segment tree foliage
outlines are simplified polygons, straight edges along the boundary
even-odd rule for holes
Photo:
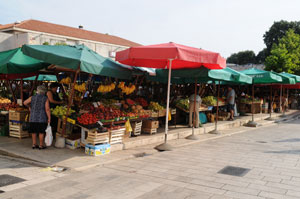
[[[264,42],[266,46],[267,49],[265,53],[266,53],[266,56],[269,56],[271,52],[273,44],[278,44],[279,40],[284,36],[289,29],[293,29],[295,33],[300,34],[300,21],[292,21],[290,22],[283,20],[277,22],[276,23],[275,21],[268,31],[264,34],[263,39],[264,37]]]
[[[267,57],[265,62],[267,71],[268,70],[272,70],[276,72],[285,72],[297,74],[300,74],[300,35],[295,33],[294,29],[289,29],[283,37],[279,39],[279,40],[278,44],[274,43],[271,50],[271,54]]]
[[[241,51],[237,53],[232,54],[231,56],[227,58],[227,62],[230,63],[232,63],[242,65],[252,63],[252,64],[256,63],[256,56],[254,52],[250,50],[245,50],[247,51]]]
[[[256,63],[259,64],[264,64],[266,56],[267,56],[267,48],[265,48],[259,52],[258,53],[256,57]]]

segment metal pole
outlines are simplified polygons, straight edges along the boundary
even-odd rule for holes
[[[172,148],[168,143],[167,145],[168,128],[168,120],[169,108],[170,92],[171,77],[172,63],[173,59],[169,59],[169,67],[168,80],[167,97],[167,102],[166,113],[165,130],[165,136],[164,143],[155,147],[158,151],[171,151],[172,149]]]
[[[169,63],[169,68],[168,81],[167,96],[167,101],[166,114],[165,129],[165,143],[167,143],[168,127],[168,118],[169,108],[170,92],[171,75],[172,60],[170,60]]]
[[[252,122],[254,122],[254,84],[252,84],[252,103],[251,107],[252,117]]]
[[[270,114],[269,118],[266,119],[268,120],[272,120],[272,114],[273,108],[273,104],[272,89],[272,83],[270,86]]]
[[[220,88],[220,80],[218,83],[217,99],[217,109],[216,116],[215,125],[215,129],[217,132],[217,127],[219,112],[219,102]]]
[[[252,102],[251,106],[252,120],[247,123],[246,126],[251,127],[256,127],[259,125],[255,122],[254,121],[254,84],[252,84]]]
[[[281,83],[280,88],[280,107],[279,105],[280,108],[279,110],[281,114],[282,110],[282,89],[283,87]]]
[[[20,90],[21,94],[20,92],[20,97],[22,102],[22,106],[24,101],[23,90],[23,78],[21,78],[20,85],[21,86]]]

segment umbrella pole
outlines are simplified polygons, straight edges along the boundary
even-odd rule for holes
[[[254,120],[254,84],[252,84],[252,102],[251,106],[252,120],[247,123],[246,126],[251,127],[257,127],[258,125]]]
[[[20,96],[22,102],[22,106],[24,101],[23,90],[23,85],[24,81],[23,83],[23,78],[21,78],[20,85],[21,86],[20,91],[20,93],[21,91]]]
[[[220,133],[217,129],[218,118],[219,114],[219,102],[220,88],[220,81],[218,82],[217,95],[217,108],[216,113],[215,124],[215,128],[214,130],[209,132],[211,134],[220,134]]]
[[[33,94],[34,89],[37,84],[37,82],[39,74],[37,74],[33,84],[31,88],[29,96],[32,96]]]
[[[283,87],[281,83],[280,88],[280,110],[279,110],[281,114],[282,110],[282,91]]]
[[[194,111],[193,114],[193,122],[192,131],[192,135],[191,135],[185,138],[187,139],[194,140],[198,140],[198,138],[196,135],[195,137],[194,130],[196,123],[196,103],[197,87],[197,79],[195,79],[195,91],[194,96],[193,111]]]
[[[76,89],[74,89],[78,74],[79,74],[80,70],[80,63],[75,73],[75,75],[72,86],[71,92],[69,98],[68,104],[67,106],[66,115],[63,119],[62,134],[62,138],[65,134],[67,121],[67,118],[70,112],[70,110],[73,100],[74,90]]]
[[[272,89],[272,83],[270,86],[270,114],[269,118],[265,119],[268,120],[273,120],[272,115],[273,108],[273,104]]]
[[[287,108],[288,106],[288,101],[289,103],[288,96],[288,88],[286,88],[287,92],[286,99],[285,99],[287,103]],[[285,115],[286,111],[286,107],[284,107],[282,117],[283,117],[287,116]],[[284,104],[285,106],[285,103]]]
[[[159,145],[155,147],[156,150],[161,151],[171,151],[172,149],[172,147],[168,144],[167,143],[168,127],[168,120],[169,108],[170,92],[171,75],[172,65],[172,59],[169,59],[169,67],[168,80],[167,97],[167,102],[166,113],[165,130],[165,136],[164,143]]]

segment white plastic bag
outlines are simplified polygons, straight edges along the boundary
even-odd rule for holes
[[[51,126],[48,124],[47,128],[45,132],[46,132],[45,142],[46,146],[51,146],[52,144],[53,138]]]

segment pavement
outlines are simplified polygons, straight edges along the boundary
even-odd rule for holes
[[[115,199],[181,199],[185,198],[192,199],[284,199],[300,199],[300,137],[299,126],[300,121],[296,116],[296,120],[290,120],[277,123],[269,123],[263,126],[249,130],[240,129],[234,134],[228,134],[224,133],[216,139],[212,139],[192,141],[188,140],[180,141],[181,145],[168,152],[146,153],[139,157],[103,164],[80,171],[74,170],[67,171],[64,176],[35,184],[22,186],[26,181],[15,184],[16,188],[11,188],[0,195],[0,199],[48,198]],[[174,144],[179,141],[174,140],[169,143]],[[1,191],[7,187],[0,187]],[[233,169],[227,169],[230,165]]]
[[[91,168],[97,166],[114,162],[133,158],[142,154],[155,154],[157,151],[153,149],[156,145],[162,142],[164,137],[164,133],[159,133],[156,135],[148,135],[131,138],[120,147],[127,146],[126,150],[122,150],[113,152],[111,154],[97,157],[88,156],[84,153],[84,149],[79,149],[73,150],[65,148],[64,149],[60,149],[53,147],[49,147],[45,150],[35,150],[31,149],[31,139],[24,139],[20,140],[15,138],[5,137],[0,137],[0,154],[12,157],[21,158],[28,161],[30,164],[34,164],[38,166],[58,166],[79,171]],[[200,139],[195,141],[183,139],[187,136],[191,134],[191,128],[178,128],[170,127],[169,136],[169,143],[175,147],[184,146],[194,143],[203,142],[207,140],[220,138],[224,136],[229,136],[233,134],[251,130],[252,128],[240,126],[250,120],[251,116],[239,117],[234,121],[221,121],[218,126],[222,134],[218,135],[203,133],[208,129],[212,130],[214,128],[214,124],[210,123],[205,124],[204,127],[196,129],[196,133]],[[262,126],[269,125],[274,123],[274,121],[263,120],[269,116],[268,114],[255,114],[255,120]],[[286,119],[294,118],[300,114],[300,111],[292,110],[287,113]],[[274,114],[274,118],[278,117],[280,114]],[[117,148],[121,145],[114,145],[113,148]],[[134,147],[133,146],[138,143],[138,147]],[[130,144],[132,147],[128,147]]]

